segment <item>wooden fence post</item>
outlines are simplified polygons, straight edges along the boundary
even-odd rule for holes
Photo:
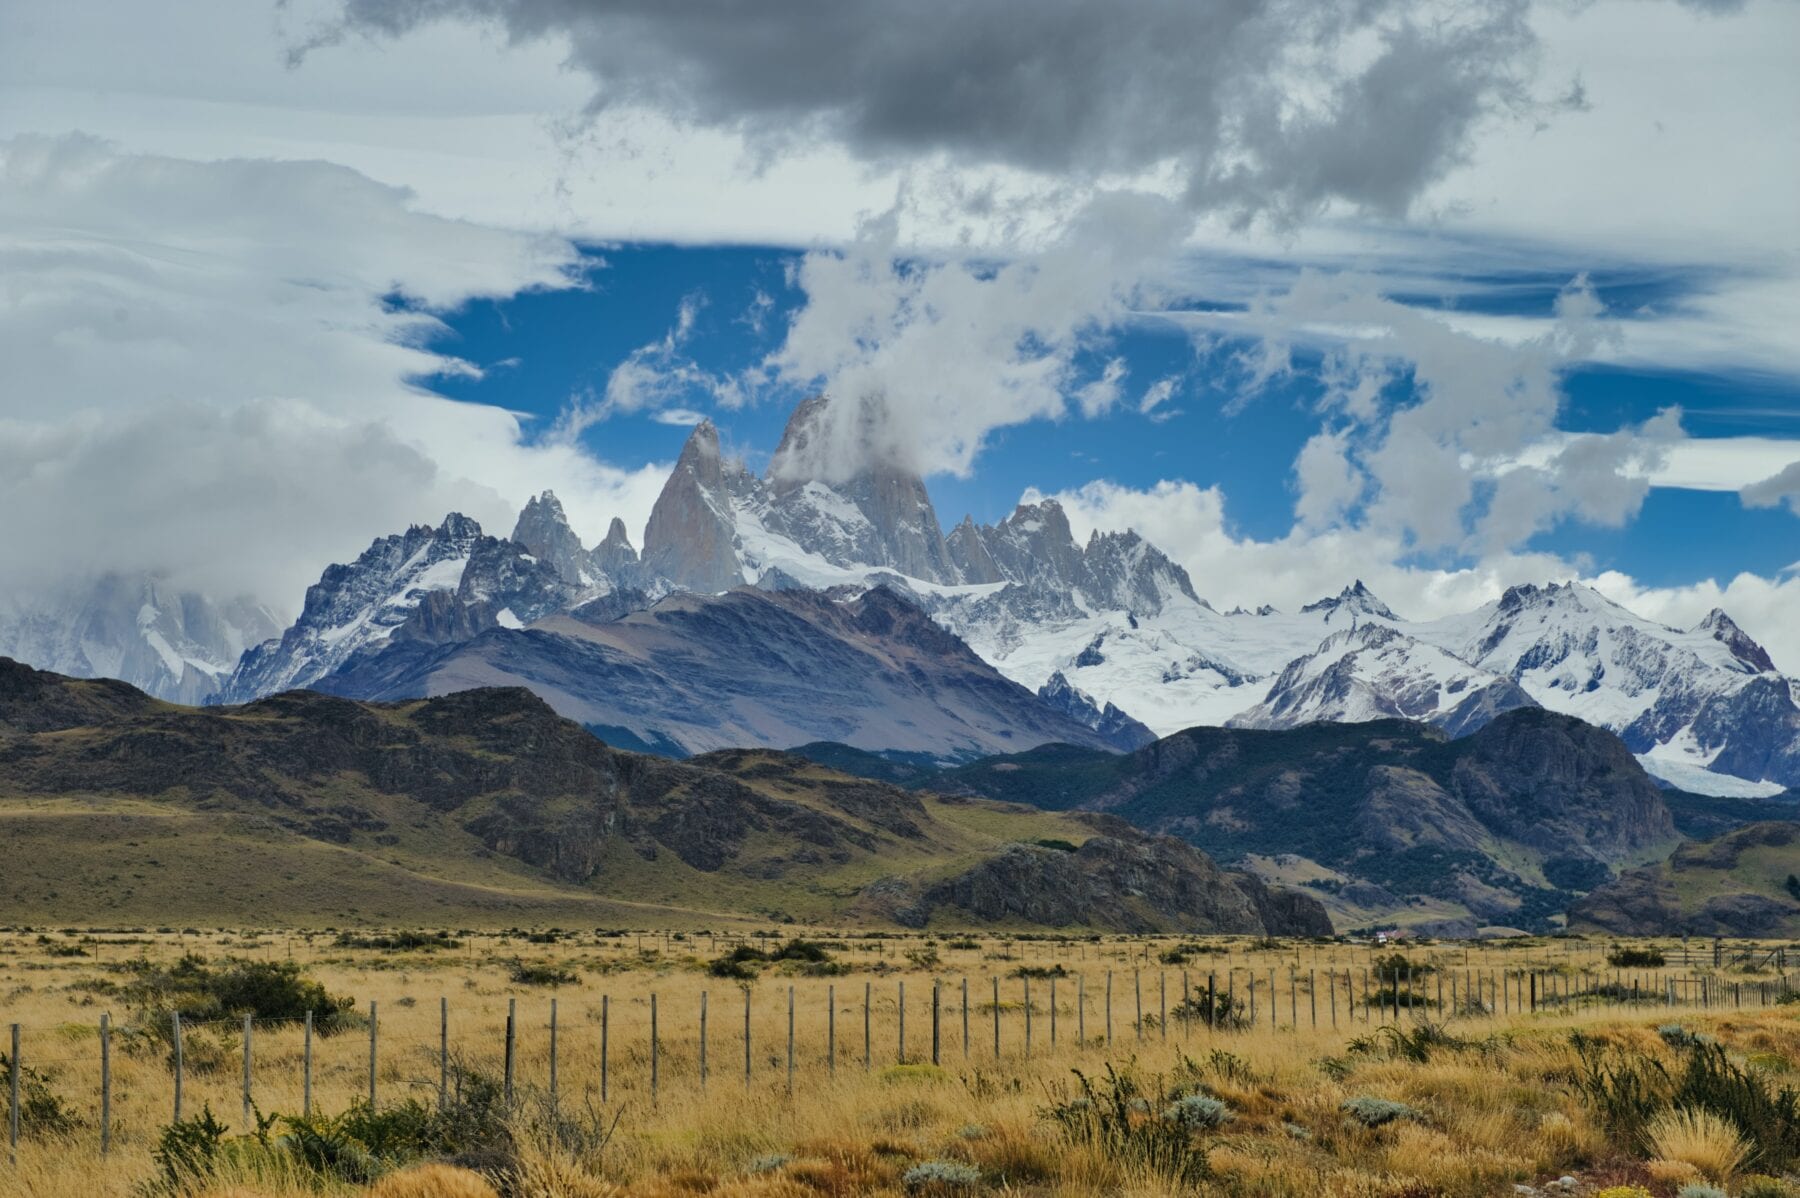
[[[610,1006],[609,995],[603,994],[601,1010],[601,1040],[600,1083],[602,1104],[608,1102],[609,1082],[609,1028]]]
[[[965,1060],[969,1057],[971,1040],[970,1034],[969,991],[968,980],[966,974],[961,980],[961,1007],[962,1041],[963,1055]]]
[[[448,1102],[448,996],[440,996],[439,1074],[438,1103],[440,1111],[446,1109]]]
[[[1113,1029],[1112,1010],[1113,975],[1110,969],[1106,973],[1105,1002],[1105,1043],[1110,1046],[1113,1038],[1112,1033]]]
[[[252,1060],[253,1015],[246,1013],[243,1019],[241,1098],[242,1123],[247,1128],[251,1125],[252,1115]]]
[[[1143,1017],[1143,1006],[1141,988],[1141,970],[1134,968],[1133,973],[1135,1004],[1134,1031],[1136,1039],[1141,1041],[1143,1037],[1142,1021]]]
[[[509,1108],[513,1104],[514,1091],[516,1031],[515,1029],[516,999],[508,999],[508,1009],[504,1031],[503,1088],[504,1101]]]
[[[1022,976],[1023,1009],[1024,1015],[1024,1056],[1029,1057],[1031,1053],[1032,1041],[1032,1019],[1029,982],[1029,976]]]
[[[1167,1023],[1168,1011],[1166,997],[1166,971],[1159,970],[1158,981],[1159,1009],[1159,1034],[1162,1041],[1167,1041]]]
[[[14,1022],[11,1026],[11,1050],[9,1080],[9,1112],[8,1117],[9,1163],[16,1166],[17,1160],[17,1147],[20,1135],[21,1116],[20,1107],[20,1093],[22,1066],[21,1057],[21,1025]]]
[[[1085,974],[1078,974],[1077,981],[1077,1021],[1078,1047],[1085,1047],[1086,1040],[1085,1031]]]
[[[699,1027],[699,1078],[701,1090],[705,1091],[708,1077],[707,1056],[707,1038],[708,994],[703,990],[700,996]]]
[[[1049,979],[1049,987],[1050,1042],[1053,1054],[1057,1043],[1057,1032],[1058,1018],[1056,988],[1057,979],[1056,974],[1052,972]]]
[[[184,1066],[181,1021],[180,1015],[178,1011],[171,1014],[174,1058],[174,1078],[173,1121],[180,1122],[182,1118],[183,1100]],[[15,1039],[18,1032],[15,1026]],[[13,1077],[17,1078],[16,1068]]]
[[[549,1035],[548,1094],[551,1117],[553,1122],[556,1116],[559,1095],[558,1058],[558,1002],[553,996],[550,1001],[548,1035]]]
[[[310,1118],[312,1106],[314,1012],[310,1008],[305,1012],[303,1039],[303,1117]]]
[[[999,980],[997,976],[992,979],[993,1046],[995,1059],[999,1058],[1001,1051],[1001,1024]]]
[[[865,982],[864,1019],[864,1037],[865,1043],[864,1062],[865,1072],[870,1071],[872,1063],[872,983]]]
[[[377,1108],[378,1023],[377,1002],[371,1000],[369,1008],[369,1030],[368,1105],[372,1113]]]
[[[828,1072],[835,1078],[836,1064],[835,1035],[835,984],[828,984]]]
[[[935,1067],[940,1064],[940,1043],[941,1039],[940,1026],[941,1007],[940,998],[940,986],[938,980],[934,978],[932,988],[932,1063]]]
[[[653,1106],[659,1101],[659,1080],[660,1048],[658,1030],[658,1002],[656,993],[652,991],[649,997],[651,1080],[651,1094]]]
[[[904,979],[898,982],[897,1001],[898,1026],[897,1039],[897,1063],[905,1064],[905,1022],[906,1012]]]
[[[102,1156],[110,1153],[111,1135],[111,1080],[110,1047],[111,1032],[110,1015],[103,1012],[100,1023],[101,1098],[100,1131]]]
[[[795,1060],[795,989],[791,984],[788,989],[787,1022],[786,1085],[788,1095],[792,1097]]]

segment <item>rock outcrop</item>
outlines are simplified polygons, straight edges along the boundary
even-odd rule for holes
[[[1579,900],[1570,910],[1570,925],[1621,935],[1665,935],[1770,938],[1800,936],[1800,821],[1763,821],[1738,828],[1710,841],[1683,843],[1666,861],[1628,871]]]

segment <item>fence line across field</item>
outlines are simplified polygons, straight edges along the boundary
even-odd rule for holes
[[[1430,1011],[1483,1018],[1565,1011],[1588,999],[1640,1008],[1737,1009],[1772,1006],[1795,992],[1795,977],[1743,983],[1702,975],[1675,978],[1664,971],[1603,970],[1577,977],[1553,970],[1410,968],[1286,970],[1286,1030],[1424,1020]],[[1258,1028],[1283,1029],[1280,977],[1276,969],[1232,968],[1222,971],[1178,970],[1179,1001],[1173,1010],[1183,1038]],[[302,1116],[313,1114],[316,1026],[312,1011],[300,1019],[223,1018],[203,1022],[168,1016],[173,1120],[184,1119],[187,1077],[184,1041],[196,1031],[231,1031],[241,1036],[239,1095],[245,1125],[255,1119],[257,1033],[299,1027]],[[98,1066],[100,1150],[108,1153],[113,1146],[112,1019],[103,1013],[94,1055],[40,1057],[26,1052],[23,1024],[11,1023],[8,1096],[9,1160],[14,1160],[22,1129],[22,1076],[42,1066]],[[1169,1039],[1171,970],[1155,971],[1155,1014],[1145,1014],[1143,969],[1132,969],[1132,1045],[1153,1032],[1160,1042]],[[435,1051],[435,1093],[440,1108],[449,1102],[452,1068],[451,1003],[440,996],[436,1034],[400,1046]],[[1086,975],[1074,974],[1077,1048],[1113,1048],[1115,971],[1106,970],[1102,1003],[1102,1035],[1088,1041]],[[597,1077],[587,1079],[607,1105],[614,1089],[612,995],[598,996]],[[382,1015],[378,1002],[370,1001],[366,1013],[366,1103],[373,1109],[381,1103]],[[518,998],[510,997],[501,1031],[502,1096],[509,1107],[517,1102]],[[659,994],[647,994],[648,1101],[658,1103],[663,1086]],[[1012,1047],[1024,1059],[1044,1050],[1034,1039],[1032,975],[1017,977],[1020,1019],[1014,1024]],[[562,1082],[559,1000],[548,998],[546,1100],[555,1111]],[[785,1092],[792,1095],[800,1047],[798,986],[786,985]],[[701,990],[694,1013],[697,1041],[695,1081],[703,1093],[709,1081],[710,991]],[[862,997],[861,1067],[871,1071],[888,1053],[876,1051],[874,982],[865,982]],[[943,978],[935,978],[929,995],[929,1064],[945,1064]],[[924,1054],[908,1054],[906,982],[895,983],[894,1064],[924,1064]],[[743,984],[743,1082],[749,1090],[755,1076],[755,987]],[[844,1054],[838,1042],[836,984],[826,983],[823,1047],[833,1077]],[[999,975],[991,977],[991,1058],[1005,1057],[1005,1002]],[[962,1060],[975,1060],[969,982],[965,975],[958,988]],[[1058,982],[1069,976],[1050,973],[1036,980],[1048,982],[1048,1046],[1052,1054],[1060,1048]],[[1323,1013],[1318,1002],[1321,979],[1328,999]],[[1299,997],[1303,988],[1308,997],[1303,1020]]]

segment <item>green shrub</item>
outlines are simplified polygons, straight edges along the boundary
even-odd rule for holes
[[[1189,997],[1171,1008],[1170,1015],[1172,1019],[1193,1025],[1226,1030],[1240,1029],[1250,1026],[1245,1002],[1224,990],[1199,988],[1191,991]]]
[[[358,1025],[353,997],[330,995],[322,984],[304,975],[297,963],[229,959],[217,968],[198,955],[188,954],[167,969],[141,960],[131,965],[132,979],[125,988],[125,997],[160,1036],[166,1034],[170,1013],[179,1013],[185,1022],[202,1022],[248,1015],[263,1021],[301,1021],[311,1012],[317,1033],[325,1036]]]
[[[513,984],[539,986],[556,986],[574,984],[580,980],[579,975],[574,972],[549,963],[530,963],[514,960],[509,976]]]
[[[47,1077],[28,1063],[19,1068],[20,1114],[21,1131],[26,1134],[53,1136],[68,1134],[76,1128],[78,1120],[51,1089]],[[9,1094],[13,1082],[14,1063],[7,1054],[0,1053],[0,1095]]]
[[[1665,957],[1661,950],[1653,946],[1642,947],[1614,946],[1607,954],[1607,963],[1616,968],[1659,968],[1665,965]]]
[[[1392,988],[1435,972],[1435,967],[1428,964],[1410,961],[1404,954],[1396,952],[1382,958],[1375,958],[1371,971],[1375,980]]]
[[[1108,1063],[1104,1078],[1098,1081],[1074,1070],[1080,1093],[1044,1112],[1067,1140],[1148,1172],[1176,1185],[1191,1185],[1210,1174],[1206,1153],[1194,1145],[1190,1129],[1171,1120],[1148,1117],[1153,1104],[1161,1110],[1173,1106],[1182,1095],[1167,1092],[1151,1094],[1144,1090],[1129,1067],[1121,1072]]]
[[[363,935],[346,932],[339,933],[333,942],[336,947],[393,951],[452,949],[461,947],[462,942],[452,937],[445,931],[429,933],[407,931],[389,934]]]
[[[1060,962],[1047,966],[1021,965],[1013,970],[1011,976],[1024,979],[1045,980],[1052,978],[1065,978],[1071,976],[1071,972]]]

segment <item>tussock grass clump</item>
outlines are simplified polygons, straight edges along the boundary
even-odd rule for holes
[[[1750,1147],[1730,1121],[1704,1109],[1667,1110],[1653,1118],[1645,1130],[1650,1149],[1661,1159],[1685,1162],[1707,1177],[1717,1180],[1727,1180],[1740,1169],[1750,1154]]]

